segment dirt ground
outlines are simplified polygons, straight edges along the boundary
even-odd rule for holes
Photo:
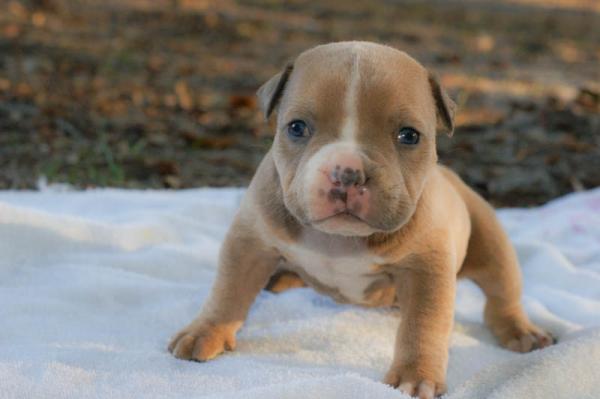
[[[146,188],[246,185],[273,137],[258,111],[254,91],[302,49],[324,42],[354,39],[379,41],[406,50],[438,75],[460,107],[454,138],[439,140],[440,159],[497,206],[525,206],[543,203],[564,193],[600,186],[600,6],[594,1],[553,0],[550,7],[538,0],[488,1],[291,1],[261,0],[255,1],[47,0],[0,1],[0,189],[35,188],[41,175],[51,182],[65,182],[81,188],[103,186]]]

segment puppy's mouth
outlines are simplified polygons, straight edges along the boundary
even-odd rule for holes
[[[369,223],[360,217],[350,211],[350,210],[346,209],[338,212],[326,217],[312,221],[312,224],[318,224],[334,219],[334,218],[340,221],[357,222],[364,223],[368,225]]]
[[[327,233],[346,236],[367,236],[381,230],[371,225],[370,223],[348,210],[344,210],[323,218],[312,221],[310,224],[317,229]]]

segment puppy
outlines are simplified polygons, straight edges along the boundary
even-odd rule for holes
[[[259,101],[267,119],[277,110],[277,129],[273,145],[258,168],[223,245],[220,256],[218,274],[210,296],[198,317],[174,337],[168,348],[176,358],[205,361],[234,348],[236,331],[240,328],[255,297],[266,284],[275,292],[306,284],[340,302],[369,306],[397,306],[402,316],[396,339],[394,357],[384,382],[418,397],[431,398],[446,391],[445,380],[457,277],[467,277],[476,282],[486,295],[485,322],[503,347],[523,353],[552,344],[552,337],[529,321],[520,302],[521,280],[517,258],[491,207],[452,172],[437,163],[436,133],[452,134],[455,105],[431,74],[407,54],[386,46],[365,42],[345,42],[322,45],[306,51],[258,90]]]

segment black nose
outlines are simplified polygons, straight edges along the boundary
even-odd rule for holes
[[[339,175],[339,180],[344,187],[349,187],[355,185],[360,185],[364,184],[365,180],[365,176],[362,170],[358,169],[345,168]]]

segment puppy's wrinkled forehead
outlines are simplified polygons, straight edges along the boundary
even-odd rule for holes
[[[389,47],[372,43],[358,42],[346,42],[319,46],[302,53],[294,63],[294,70],[282,101],[278,121],[282,124],[288,123],[291,119],[305,117],[315,121],[330,135],[334,134],[349,140],[358,138],[362,134],[367,134],[369,123],[382,117],[397,119],[393,122],[408,124],[426,133],[435,131],[435,109],[426,69],[405,53]]]

